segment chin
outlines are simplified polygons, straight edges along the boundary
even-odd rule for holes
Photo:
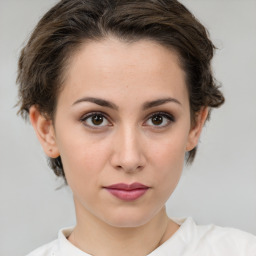
[[[120,212],[117,211],[115,214],[112,214],[106,218],[106,215],[103,221],[109,225],[118,228],[134,228],[142,226],[152,220],[157,213],[158,212],[149,214],[149,212],[137,212],[124,210]]]
[[[144,225],[150,221],[150,219],[134,219],[128,218],[126,219],[124,218],[117,220],[111,220],[107,221],[107,224],[114,227],[119,228],[134,228],[139,227]]]

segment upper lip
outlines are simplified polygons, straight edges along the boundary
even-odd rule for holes
[[[138,189],[145,189],[149,188],[149,187],[140,183],[136,182],[131,184],[119,183],[104,187],[105,188],[111,189],[124,190],[128,191]]]

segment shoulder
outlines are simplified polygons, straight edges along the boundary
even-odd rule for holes
[[[57,251],[58,244],[58,240],[55,240],[38,248],[27,255],[28,256],[57,256],[55,252]]]
[[[74,247],[72,244],[71,245],[67,239],[68,235],[69,236],[73,229],[73,227],[70,227],[59,230],[58,236],[58,239],[55,240],[38,248],[27,255],[28,256],[54,256],[77,255],[77,253],[73,247]]]
[[[177,223],[180,227],[171,237],[156,249],[147,256],[161,256],[159,255],[168,256],[174,255],[191,256],[256,256],[256,238],[254,235],[235,229],[229,228],[225,228],[214,225],[198,225],[194,222],[192,218],[181,219],[173,218],[171,219]]]
[[[187,237],[190,242],[189,244],[190,250],[196,253],[195,255],[200,252],[200,256],[203,253],[207,253],[207,255],[217,255],[250,256],[256,256],[256,236],[243,231],[237,229],[224,227],[220,227],[215,225],[196,225],[194,221],[189,217],[184,223],[184,233]]]

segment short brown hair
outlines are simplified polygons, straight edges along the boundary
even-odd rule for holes
[[[141,39],[149,39],[177,52],[183,69],[186,75],[186,81],[188,89],[192,124],[201,107],[207,107],[211,108],[218,107],[224,102],[224,98],[217,85],[211,70],[211,61],[215,48],[209,37],[206,29],[182,4],[175,0],[62,0],[47,12],[42,18],[34,30],[27,44],[23,49],[20,55],[17,82],[19,86],[19,102],[20,108],[19,113],[26,118],[32,105],[36,105],[41,113],[53,120],[59,92],[63,83],[65,69],[72,54],[87,40],[100,40],[112,35],[124,41],[137,41]],[[57,176],[65,176],[60,157],[48,161]],[[196,147],[188,153],[187,162],[192,162],[195,156]]]

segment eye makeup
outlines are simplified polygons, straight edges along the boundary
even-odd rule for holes
[[[85,126],[92,129],[100,129],[113,126],[113,124],[107,114],[100,111],[92,111],[80,117],[80,122]],[[175,117],[171,114],[167,112],[159,111],[155,112],[154,112],[147,116],[146,121],[142,122],[142,126],[156,128],[156,129],[168,127],[170,125],[175,122]]]

